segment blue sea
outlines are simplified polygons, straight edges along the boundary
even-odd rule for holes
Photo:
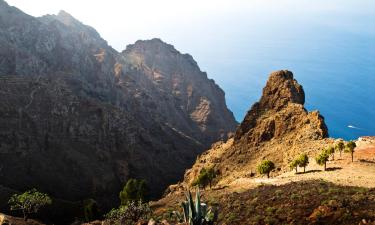
[[[281,69],[291,70],[298,81],[304,88],[306,96],[306,102],[305,107],[309,110],[319,110],[324,117],[329,129],[329,135],[336,138],[353,139],[366,135],[375,135],[375,1],[336,1],[297,1],[286,1],[296,5],[290,4],[285,8],[280,5],[270,9],[261,8],[257,10],[240,12],[231,18],[223,16],[221,20],[212,22],[209,29],[203,30],[199,38],[193,35],[185,37],[193,39],[191,44],[184,44],[182,49],[189,49],[201,68],[223,88],[226,93],[227,104],[234,113],[237,120],[241,122],[248,109],[260,98],[262,90],[270,72]]]

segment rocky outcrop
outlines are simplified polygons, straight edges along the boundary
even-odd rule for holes
[[[80,200],[93,197],[105,206],[113,206],[118,199],[117,194],[124,183],[131,177],[146,179],[152,196],[158,196],[168,184],[175,182],[181,178],[185,169],[191,166],[197,156],[214,141],[226,139],[228,133],[233,132],[237,124],[231,112],[227,109],[223,91],[201,71],[191,56],[179,53],[174,47],[157,39],[136,42],[120,54],[109,46],[94,29],[79,22],[63,10],[57,15],[48,15],[38,18],[32,17],[0,0],[0,179],[3,185],[19,191],[34,187],[49,193],[54,197],[69,200]]]
[[[284,70],[271,73],[264,89],[261,99],[251,107],[243,121],[239,126],[234,137],[225,142],[219,142],[213,145],[211,149],[203,153],[197,160],[193,167],[185,173],[185,180],[179,185],[170,187],[169,191],[186,189],[198,175],[200,171],[203,167],[213,167],[217,170],[219,175],[216,179],[217,184],[224,186],[236,179],[250,177],[256,172],[256,167],[259,162],[264,159],[272,160],[276,165],[275,174],[288,170],[288,165],[295,157],[303,152],[309,154],[315,153],[332,141],[327,139],[328,135],[328,131],[323,118],[318,111],[309,112],[304,108],[305,96],[302,86],[294,79],[292,72]]]
[[[324,118],[317,112],[307,113],[303,106],[305,99],[305,95],[302,87],[293,77],[292,72],[284,70],[271,73],[266,85],[263,90],[262,96],[259,102],[255,103],[248,112],[243,121],[240,125],[236,132],[234,139],[238,142],[242,139],[246,139],[254,145],[256,145],[264,141],[268,141],[274,138],[279,138],[292,132],[298,131],[304,128],[308,128],[311,132],[307,131],[305,135],[309,135],[313,139],[319,139],[328,137],[328,130],[324,122]]]

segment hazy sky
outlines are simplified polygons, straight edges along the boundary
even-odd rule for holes
[[[134,42],[139,39],[147,39],[158,37],[191,53],[195,48],[189,49],[193,42],[201,42],[203,46],[212,41],[222,44],[221,40],[231,43],[231,40],[226,38],[244,31],[242,29],[251,29],[255,32],[263,32],[266,28],[261,26],[274,20],[276,26],[286,18],[292,22],[302,19],[313,19],[308,15],[314,15],[318,12],[334,13],[367,14],[374,11],[369,3],[373,0],[313,0],[190,0],[107,0],[103,1],[85,0],[6,0],[10,5],[14,5],[30,15],[39,16],[46,14],[57,14],[59,10],[65,10],[84,23],[93,27],[116,49],[120,51],[124,49],[126,45]],[[336,21],[325,21],[330,24]]]

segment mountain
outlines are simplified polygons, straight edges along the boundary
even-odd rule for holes
[[[225,142],[220,142],[213,145],[213,148],[203,153],[197,160],[193,167],[185,173],[185,184],[189,186],[199,174],[200,170],[204,167],[214,167],[220,175],[217,181],[219,185],[223,185],[240,177],[246,177],[250,174],[256,171],[256,167],[259,162],[264,159],[272,160],[277,166],[275,175],[289,170],[288,164],[298,155],[302,153],[311,153],[320,149],[330,142],[327,138],[328,136],[328,130],[323,118],[318,111],[309,112],[304,108],[305,96],[303,88],[294,78],[292,72],[286,70],[282,70],[271,73],[264,89],[260,100],[253,105],[236,131],[234,137]]]
[[[328,130],[323,118],[318,111],[309,112],[304,108],[305,94],[302,86],[295,80],[292,72],[285,70],[281,70],[271,73],[265,86],[260,100],[253,105],[237,129],[233,138],[213,144],[211,148],[200,155],[191,169],[187,170],[183,180],[167,189],[163,198],[151,204],[155,214],[172,222],[177,220],[170,216],[170,212],[176,210],[181,211],[180,203],[185,200],[185,194],[187,190],[196,191],[195,186],[200,177],[204,177],[202,171],[214,171],[211,175],[212,181],[204,180],[200,190],[200,201],[205,203],[218,213],[217,224],[358,224],[372,224],[375,219],[375,173],[374,161],[375,152],[373,137],[363,137],[358,140],[354,155],[355,159],[353,163],[349,153],[330,155],[327,164],[327,170],[323,172],[323,167],[315,162],[315,157],[321,153],[322,149],[335,146],[339,140],[328,138]],[[288,165],[298,156],[303,153],[307,154],[309,161],[305,174],[300,167],[298,173]],[[259,173],[256,168],[264,160],[271,160],[275,166],[268,178]]]
[[[37,18],[30,16],[0,0],[0,179],[3,186],[18,191],[22,191],[34,187],[57,198],[74,201],[92,197],[105,207],[112,207],[117,201],[117,194],[124,184],[129,178],[145,179],[148,185],[151,197],[156,197],[171,183],[178,181],[195,160],[197,155],[216,141],[225,140],[237,125],[232,113],[226,106],[224,91],[203,73],[190,55],[180,53],[172,46],[158,39],[138,41],[120,53],[109,46],[94,29],[83,24],[62,10],[58,15],[48,15]]]

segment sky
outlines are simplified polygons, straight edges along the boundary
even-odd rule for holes
[[[174,45],[182,51],[192,53],[197,48],[188,42],[196,42],[199,47],[211,42],[223,44],[223,40],[230,46],[231,39],[225,39],[232,34],[241,34],[244,24],[255,31],[266,30],[261,25],[274,20],[276,25],[285,18],[299,20],[303,15],[314,15],[314,12],[341,13],[358,14],[365,15],[374,11],[370,6],[372,0],[330,0],[297,0],[176,0],[108,0],[104,1],[86,0],[7,0],[8,4],[15,6],[27,13],[34,16],[39,16],[47,14],[57,14],[59,10],[64,10],[71,14],[80,21],[95,28],[110,45],[119,51],[123,50],[126,46],[140,39],[149,39],[158,37]],[[257,27],[251,21],[257,21]],[[312,19],[307,16],[304,19]],[[335,21],[328,21],[334,24]],[[349,19],[347,22],[352,23]]]

